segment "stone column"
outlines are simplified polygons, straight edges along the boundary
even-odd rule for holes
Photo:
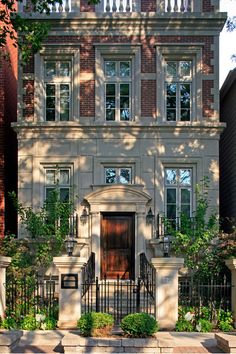
[[[3,317],[5,313],[6,305],[6,269],[9,265],[11,262],[11,257],[0,256],[0,317]]]
[[[175,325],[178,318],[178,270],[183,266],[184,262],[183,258],[167,258],[152,258],[151,261],[156,270],[156,318],[161,329],[166,329],[170,330],[175,328]]]
[[[236,258],[232,259],[229,259],[224,262],[231,271],[232,286],[231,291],[231,309],[233,314],[234,322],[234,326],[236,329]]]
[[[85,258],[70,256],[63,256],[61,257],[54,257],[53,262],[57,268],[59,272],[59,312],[58,327],[62,329],[71,329],[76,328],[77,322],[81,315],[81,275],[82,267],[87,263]]]

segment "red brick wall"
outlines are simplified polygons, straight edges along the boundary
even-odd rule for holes
[[[141,80],[141,116],[144,117],[149,117],[153,116],[154,118],[156,111],[156,80]]]
[[[88,4],[88,0],[81,0],[80,3],[80,11],[83,12],[95,12],[95,5],[90,5]]]
[[[4,229],[5,219],[4,215],[5,211],[5,195],[4,170],[5,166],[4,161],[4,107],[5,103],[4,82],[4,74],[3,61],[0,60],[0,237],[1,239],[4,235]]]
[[[156,12],[156,1],[154,0],[141,0],[141,11],[144,12]]]
[[[203,0],[202,7],[202,11],[205,12],[214,12],[214,10],[215,10],[213,5],[211,4],[211,0]]]
[[[210,117],[214,114],[214,110],[212,110],[211,105],[214,101],[214,97],[211,92],[211,89],[214,88],[214,81],[212,80],[203,80],[202,85],[202,113],[204,117]]]

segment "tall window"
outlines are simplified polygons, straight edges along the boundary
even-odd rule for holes
[[[45,97],[45,121],[67,121],[70,119],[71,109],[71,61],[45,61],[44,66]]]
[[[131,120],[131,61],[124,61],[105,60],[104,64],[105,80],[105,111],[106,121],[126,121]]]
[[[45,199],[48,199],[50,192],[52,192],[56,187],[59,193],[60,201],[65,202],[69,201],[70,189],[70,169],[62,168],[49,168],[45,170]]]
[[[166,61],[165,70],[165,74],[166,80],[165,84],[166,98],[166,121],[191,121],[191,111],[192,79],[192,61]]]
[[[124,184],[131,184],[132,182],[132,169],[129,167],[106,167],[105,170],[105,183],[108,184],[119,184],[117,183]]]
[[[188,168],[165,168],[165,201],[166,215],[168,219],[174,219],[182,214],[184,214],[189,217],[191,216],[192,212],[192,170]]]

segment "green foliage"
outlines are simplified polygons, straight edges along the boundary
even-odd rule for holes
[[[114,319],[113,318],[110,314],[104,313],[95,312],[92,312],[82,315],[78,321],[77,326],[83,336],[92,336],[95,329],[102,329],[106,327],[112,328],[110,327],[112,327],[114,323]]]
[[[57,320],[55,318],[51,317],[46,317],[44,321],[41,326],[41,329],[48,330],[52,330],[56,329],[57,325]]]
[[[211,332],[213,328],[213,327],[212,323],[208,320],[203,318],[200,318],[197,323],[196,325],[196,329],[198,332],[202,332],[206,333],[207,332]]]
[[[230,311],[225,311],[220,309],[218,313],[218,328],[221,330],[225,332],[228,332],[233,330],[233,319],[232,312]]]
[[[126,334],[132,337],[146,337],[151,336],[156,332],[157,332],[159,328],[157,322],[153,317],[146,313],[133,313],[135,314],[130,314],[124,317],[121,322],[121,328],[124,332]]]
[[[176,255],[184,255],[185,265],[194,277],[202,278],[212,276],[212,270],[214,269],[215,273],[219,271],[216,260],[215,251],[214,251],[217,246],[218,238],[219,226],[216,214],[209,211],[209,205],[207,197],[208,183],[208,179],[204,178],[201,188],[198,184],[196,187],[196,198],[197,206],[194,215],[194,222],[184,214],[181,215],[181,226],[179,230],[173,229],[171,230],[173,237],[172,247]]]
[[[194,331],[194,327],[192,323],[184,319],[179,319],[176,323],[175,330],[178,332],[192,332]]]
[[[215,329],[219,329],[226,332],[233,330],[233,317],[231,311],[225,311],[221,309],[215,309],[213,310],[205,306],[200,308],[187,306],[185,307],[180,306],[178,311],[179,315],[178,320],[176,324],[176,331],[183,331],[190,332],[188,331],[209,332]]]
[[[11,197],[16,208],[21,221],[32,238],[24,239],[17,239],[12,235],[8,235],[1,241],[0,248],[0,254],[12,257],[12,262],[7,272],[15,275],[19,275],[43,273],[50,264],[54,256],[60,255],[64,246],[64,241],[66,236],[69,232],[69,219],[74,210],[73,204],[72,200],[65,202],[60,201],[58,187],[49,194],[49,198],[44,202],[43,206],[39,211],[35,211],[30,207],[24,207],[17,199],[15,193],[11,193]]]
[[[34,316],[32,315],[27,315],[25,316],[24,316],[21,322],[20,327],[21,329],[26,330],[34,330],[39,329],[39,325]]]
[[[1,320],[1,326],[0,328],[11,330],[12,329],[17,329],[18,327],[17,320],[13,317],[15,316],[8,316],[2,319]]]

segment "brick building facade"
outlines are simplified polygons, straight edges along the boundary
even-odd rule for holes
[[[65,0],[60,8],[53,8],[50,17],[36,15],[38,19],[46,19],[51,25],[49,36],[42,49],[27,66],[19,68],[19,103],[18,122],[14,126],[19,140],[18,179],[18,192],[21,203],[39,208],[52,188],[58,185],[62,200],[72,194],[79,196],[75,206],[76,211],[80,216],[85,208],[88,215],[87,223],[79,223],[79,242],[82,246],[82,255],[88,257],[91,252],[95,252],[97,276],[109,274],[111,278],[119,274],[124,278],[135,277],[138,272],[138,255],[144,251],[148,257],[162,255],[161,244],[158,215],[177,220],[182,212],[192,217],[196,208],[195,185],[208,175],[210,182],[208,192],[210,205],[218,210],[219,200],[219,178],[218,153],[219,137],[224,125],[219,122],[219,34],[225,22],[226,14],[219,13],[219,0],[167,1],[163,0],[109,1],[93,6],[83,0],[76,2]],[[145,221],[150,207],[155,216],[152,226]],[[19,238],[26,232],[19,226]]]

